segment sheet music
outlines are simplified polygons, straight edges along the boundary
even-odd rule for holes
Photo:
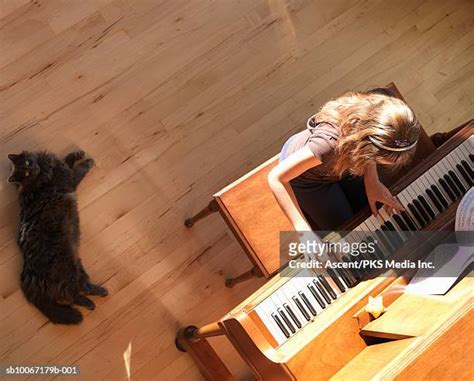
[[[419,269],[406,288],[405,293],[424,295],[442,295],[446,293],[464,271],[474,260],[474,246],[459,246],[451,244],[439,245],[426,259],[425,262],[432,262],[436,265],[434,269]]]
[[[472,188],[465,194],[460,203],[457,209],[456,215],[455,226],[455,231],[474,231],[474,187],[470,187]]]
[[[425,262],[432,262],[435,268],[430,269],[428,268],[419,269],[405,290],[406,293],[425,295],[441,295],[446,293],[457,280],[464,271],[474,260],[474,247],[471,233],[463,233],[458,236],[458,244],[446,244],[438,246],[425,260]],[[455,228],[457,232],[474,232],[474,187],[471,187],[459,204],[456,214]]]

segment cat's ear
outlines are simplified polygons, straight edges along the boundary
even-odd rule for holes
[[[8,154],[8,159],[14,163],[19,159],[20,155],[14,154]]]

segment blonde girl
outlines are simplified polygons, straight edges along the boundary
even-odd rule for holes
[[[349,92],[324,104],[319,112],[309,118],[306,129],[290,137],[283,146],[279,163],[270,173],[268,177],[269,184],[279,204],[297,231],[320,230],[334,230],[367,204],[376,216],[377,212],[376,202],[383,204],[389,213],[402,211],[403,207],[378,178],[377,166],[382,165],[396,168],[407,164],[414,154],[419,135],[420,128],[415,115],[407,104],[394,96],[388,89],[380,88],[365,93],[359,92]]]

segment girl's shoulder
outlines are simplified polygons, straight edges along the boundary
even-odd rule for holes
[[[338,125],[329,121],[323,120],[316,115],[313,115],[308,119],[306,127],[310,134],[311,138],[317,138],[328,139],[332,141],[337,141],[340,135],[340,129]]]

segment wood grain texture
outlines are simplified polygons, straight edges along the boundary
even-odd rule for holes
[[[256,279],[230,290],[223,286],[224,277],[248,270],[249,264],[217,215],[188,231],[181,223],[208,202],[209,196],[278,152],[285,138],[304,127],[306,118],[330,98],[348,89],[364,90],[394,80],[428,132],[447,131],[472,117],[473,3],[468,0],[339,1],[281,0],[175,0],[80,0],[17,0],[0,2],[0,158],[0,265],[0,359],[1,363],[74,364],[81,366],[81,380],[127,380],[123,354],[131,342],[131,372],[133,380],[197,380],[202,378],[189,357],[173,348],[177,327],[217,320],[264,282]],[[83,236],[82,258],[93,279],[108,287],[112,295],[97,301],[97,310],[87,313],[80,327],[53,326],[25,301],[19,289],[21,258],[15,243],[18,210],[16,192],[6,181],[10,169],[5,154],[26,149],[50,149],[63,155],[78,145],[92,155],[98,163],[79,189]],[[246,379],[249,372],[224,340],[211,340],[237,378]]]
[[[467,300],[472,299],[472,292],[474,284],[471,273],[463,279],[445,295],[424,295],[404,294],[397,299],[387,310],[381,317],[367,324],[361,331],[361,335],[379,337],[391,339],[396,339],[400,337],[408,337],[423,336],[439,322],[447,320],[449,316],[458,304],[462,304]]]
[[[364,349],[352,360],[335,375],[331,377],[331,381],[343,381],[347,380],[358,381],[375,380],[378,371],[391,361],[407,347],[416,343],[417,338],[409,338],[407,339],[397,340],[369,346]]]

